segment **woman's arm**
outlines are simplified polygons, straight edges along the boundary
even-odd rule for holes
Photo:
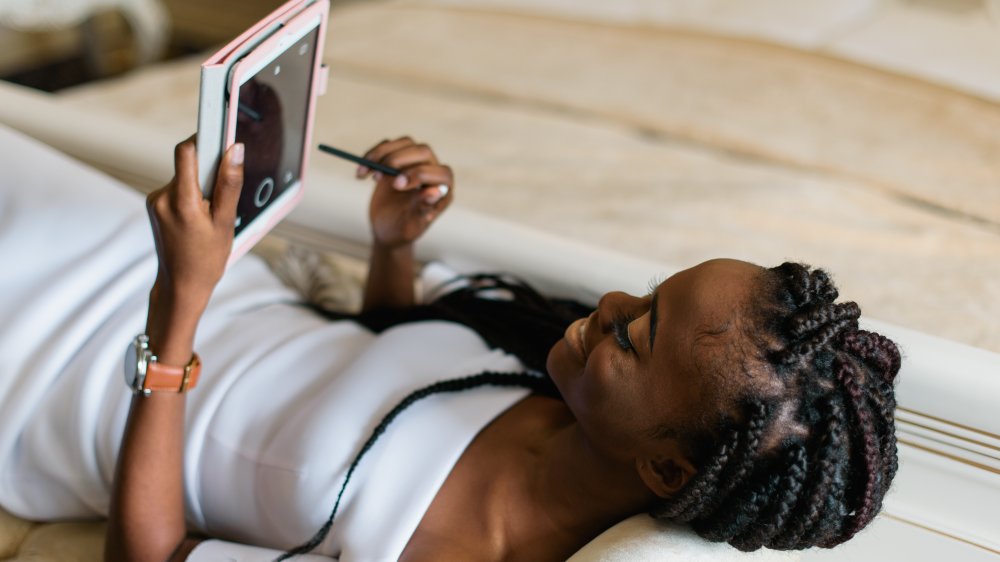
[[[151,194],[147,201],[159,262],[159,272],[151,292],[146,331],[151,348],[159,363],[170,366],[184,366],[191,360],[196,329],[213,290],[224,271],[232,242],[235,213],[243,178],[243,146],[237,144],[227,152],[222,163],[211,202],[204,200],[198,185],[194,138],[177,145],[175,152],[175,177],[166,187]],[[183,447],[185,392],[158,391],[146,396],[138,394],[133,398],[123,438],[113,485],[105,550],[105,561],[145,561],[184,560],[198,541],[186,538],[183,493]]]
[[[399,176],[389,176],[374,172],[376,183],[369,210],[373,238],[373,244],[364,296],[363,311],[384,308],[403,308],[415,304],[413,282],[415,270],[413,247],[415,242],[447,207],[454,197],[454,180],[450,167],[439,163],[430,146],[416,143],[409,136],[391,141],[383,141],[368,151],[364,157],[402,171]],[[362,166],[358,171],[358,178],[366,177],[373,172]]]

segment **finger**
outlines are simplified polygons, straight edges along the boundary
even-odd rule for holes
[[[393,187],[398,190],[409,190],[427,186],[443,184],[451,185],[453,180],[452,173],[449,167],[435,164],[420,164],[402,169],[402,173],[394,178]]]
[[[214,219],[218,224],[231,227],[235,221],[236,212],[244,179],[244,162],[245,148],[243,143],[235,143],[226,152],[220,165],[214,189],[211,210]]]
[[[445,184],[424,188],[421,192],[421,197],[418,209],[422,216],[428,223],[436,219],[451,203],[454,197],[452,189]]]
[[[197,158],[194,135],[176,145],[174,154],[175,160],[175,173],[174,180],[168,185],[168,194],[171,198],[174,205],[179,209],[197,207],[203,198],[197,178]]]
[[[409,167],[426,164],[438,164],[436,157],[430,147],[425,144],[413,144],[395,150],[384,155],[379,162],[393,168],[402,170]]]
[[[405,136],[394,140],[383,140],[364,154],[364,158],[378,162],[380,162],[385,155],[397,150],[411,145],[416,144],[410,137]]]
[[[429,205],[435,205],[449,197],[453,197],[451,188],[446,184],[443,183],[436,186],[426,187],[421,190],[420,197],[423,202]]]
[[[422,205],[421,207],[422,219],[428,223],[428,224],[432,222],[439,216],[443,209],[443,207],[440,208],[436,205]]]

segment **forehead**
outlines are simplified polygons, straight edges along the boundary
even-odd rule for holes
[[[743,316],[753,292],[755,281],[763,270],[759,266],[736,260],[712,260],[676,274],[665,281],[655,292],[657,303],[657,333],[653,351],[654,362],[670,374],[671,393],[703,412],[730,408],[734,399],[745,394],[748,384],[753,384],[755,379],[746,367],[747,352],[744,331],[753,328],[744,325]]]
[[[731,322],[749,300],[756,280],[763,270],[759,266],[738,260],[724,259],[717,259],[708,261],[673,275],[661,284],[657,291],[657,300],[665,301],[663,306],[668,308],[675,321],[688,320],[706,327],[712,324]],[[693,329],[699,326],[686,326]]]

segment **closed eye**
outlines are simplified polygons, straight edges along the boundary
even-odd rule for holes
[[[628,329],[629,324],[635,319],[627,314],[621,314],[615,316],[612,322],[612,332],[620,348],[625,351],[630,351],[634,354],[638,355],[637,351],[632,343]]]

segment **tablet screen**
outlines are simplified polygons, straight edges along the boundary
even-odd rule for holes
[[[319,29],[315,28],[286,49],[240,86],[235,136],[235,141],[245,143],[244,185],[237,211],[235,230],[237,235],[273,202],[300,181],[315,53]]]

